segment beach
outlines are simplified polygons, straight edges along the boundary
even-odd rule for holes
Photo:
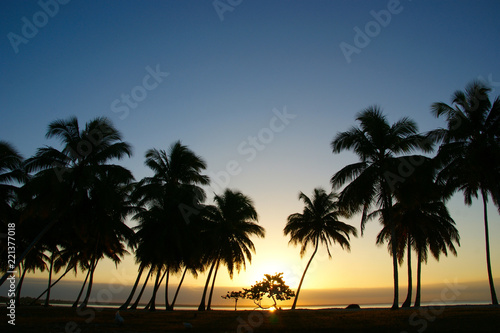
[[[201,332],[331,332],[497,332],[500,319],[500,307],[484,305],[461,305],[459,306],[437,306],[394,310],[386,309],[339,309],[262,311],[207,311],[203,312],[182,310],[169,312],[162,310],[151,312],[142,310],[128,311],[120,311],[120,315],[124,320],[120,326],[115,320],[116,309],[102,308],[89,308],[82,310],[65,307],[42,307],[38,306],[17,308],[15,315],[15,327],[8,323],[7,309],[3,306],[0,310],[1,319],[0,331],[5,332],[131,332],[178,332],[182,331]]]

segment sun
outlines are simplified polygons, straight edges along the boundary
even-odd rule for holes
[[[286,284],[293,288],[296,281],[295,275],[293,270],[293,266],[289,264],[283,260],[274,260],[271,258],[266,258],[266,260],[261,262],[255,262],[248,270],[248,276],[247,280],[249,285],[253,285],[258,282],[264,279],[264,274],[269,274],[273,275],[277,273],[283,273],[283,278]]]

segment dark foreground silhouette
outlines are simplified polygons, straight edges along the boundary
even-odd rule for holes
[[[313,310],[251,311],[215,311],[196,313],[196,311],[164,311],[150,312],[141,310],[131,311],[120,311],[123,322],[120,326],[115,322],[116,309],[100,309],[88,308],[78,314],[76,309],[60,307],[31,307],[17,308],[15,332],[172,332],[183,331],[188,328],[192,332],[331,332],[412,332],[492,332],[496,331],[500,314],[500,306],[451,306],[449,307],[429,307],[402,309],[395,311],[388,309],[361,309],[357,310],[335,309]],[[4,318],[0,323],[0,331],[4,332],[13,331],[13,327],[7,323],[6,308],[2,307],[0,311],[0,317]]]

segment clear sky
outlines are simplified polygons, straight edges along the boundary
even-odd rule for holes
[[[27,158],[40,146],[58,144],[43,137],[50,121],[76,115],[82,124],[97,116],[109,117],[134,149],[133,157],[121,162],[139,179],[152,173],[143,165],[145,151],[150,148],[167,149],[170,144],[179,139],[206,160],[213,185],[207,191],[211,197],[226,187],[240,190],[254,200],[261,225],[268,231],[265,240],[255,240],[257,252],[247,270],[230,280],[225,270],[220,271],[216,284],[235,289],[248,286],[261,278],[264,273],[284,272],[286,281],[295,289],[311,251],[300,261],[299,249],[288,245],[282,231],[288,215],[303,210],[298,198],[299,190],[309,195],[318,185],[328,189],[331,176],[345,165],[357,161],[353,153],[331,154],[330,143],[335,134],[355,124],[355,113],[373,104],[381,105],[391,122],[408,115],[417,122],[422,132],[444,125],[430,114],[430,104],[439,101],[449,102],[452,93],[474,79],[483,78],[494,87],[493,96],[500,95],[499,1],[330,1],[220,0],[216,9],[212,1],[59,1],[10,1],[0,2],[0,139],[9,141]],[[364,238],[352,239],[350,254],[334,246],[332,260],[319,253],[304,282],[305,289],[390,287],[392,283],[392,261],[385,247],[377,247],[374,240],[381,226],[375,221],[368,224]],[[465,208],[461,194],[457,194],[448,205],[460,232],[462,245],[456,257],[431,259],[423,272],[423,284],[439,284],[456,279],[464,284],[486,280],[486,272],[481,203]],[[493,241],[500,236],[500,219],[496,208],[489,207],[493,275],[500,278],[500,243]],[[111,262],[102,262],[96,272],[96,282],[106,282],[115,268]],[[128,282],[133,282],[137,271],[131,255],[118,268],[127,272]],[[187,286],[201,286],[204,275],[186,282]],[[406,269],[403,265],[399,282],[406,285]],[[347,221],[359,228],[357,216]]]

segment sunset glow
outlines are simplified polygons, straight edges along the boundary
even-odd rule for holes
[[[298,193],[311,197],[317,188],[340,193],[352,181],[332,190],[332,177],[346,166],[365,162],[354,148],[333,152],[332,143],[337,134],[360,126],[359,112],[377,105],[390,125],[407,118],[415,121],[418,134],[447,127],[446,117],[432,115],[431,104],[439,102],[452,104],[453,93],[475,80],[489,85],[491,102],[500,95],[499,2],[369,1],[226,1],[240,4],[222,12],[210,1],[122,1],[118,4],[87,1],[57,2],[58,13],[48,16],[36,1],[3,1],[0,5],[1,28],[0,97],[0,139],[12,145],[25,161],[35,156],[40,148],[53,147],[70,162],[63,167],[49,159],[31,161],[29,175],[35,177],[41,160],[56,171],[23,200],[37,203],[36,218],[15,219],[34,226],[16,231],[19,238],[36,238],[29,233],[48,222],[39,216],[58,213],[61,221],[41,239],[47,242],[43,268],[28,270],[21,296],[38,297],[48,286],[51,246],[61,249],[63,241],[74,241],[84,260],[52,289],[51,299],[75,302],[90,267],[95,267],[90,299],[97,303],[123,303],[127,298],[140,271],[139,244],[147,263],[133,298],[139,293],[152,264],[162,268],[151,273],[140,306],[146,305],[153,294],[153,285],[168,268],[169,272],[157,292],[156,304],[165,304],[165,282],[172,300],[185,268],[196,268],[196,278],[188,269],[175,305],[197,308],[212,266],[220,262],[214,285],[212,306],[232,308],[234,301],[221,298],[229,291],[240,291],[262,280],[265,274],[283,273],[284,283],[296,291],[315,248],[311,242],[301,258],[301,245],[294,246],[283,232],[291,214],[302,213],[305,205]],[[375,245],[383,226],[377,217],[368,221],[361,235],[362,205],[348,217],[338,216],[339,221],[356,228],[358,237],[346,232],[351,251],[335,242],[329,244],[331,258],[321,242],[303,280],[297,307],[366,304],[389,307],[393,300],[393,260],[386,244]],[[466,206],[463,193],[457,190],[445,203],[461,239],[455,257],[450,250],[437,261],[430,252],[422,267],[422,303],[491,303],[486,261],[483,204],[480,194]],[[50,124],[75,117],[82,134],[87,123],[102,116],[118,131],[111,142],[131,145],[119,154],[110,153],[106,162],[110,169],[94,171],[95,189],[114,188],[89,197],[91,185],[69,186],[85,182],[72,171],[103,165],[97,152],[81,147],[105,147],[75,140],[65,148],[63,135],[55,130],[48,136]],[[202,160],[191,173],[159,164],[176,175],[196,174],[195,180],[156,176],[150,157],[152,148],[167,155],[176,143]],[[500,293],[500,213],[490,194],[487,207],[492,276]],[[225,191],[248,198],[247,214],[233,225],[232,214],[205,210],[204,204],[215,207]],[[249,227],[245,234],[256,248],[250,259],[227,245],[243,234],[237,227],[254,222],[265,230],[265,238]],[[406,298],[408,280],[407,253],[398,267],[399,304]],[[230,253],[246,263],[231,278],[221,253]],[[104,220],[111,223],[115,238],[95,237]],[[134,249],[123,241],[143,227],[145,231]],[[415,290],[418,256],[412,249],[411,266]],[[440,142],[432,152],[416,149],[407,153],[436,157]],[[109,246],[114,239],[128,252],[112,261],[109,257],[120,252],[121,248]],[[448,302],[442,296],[452,285],[458,293]],[[398,201],[391,186],[386,184],[390,206]],[[14,210],[26,209],[25,202],[8,199]],[[241,298],[237,306],[254,309],[254,302]],[[56,281],[68,267],[64,265],[50,277]],[[374,195],[371,212],[385,201]],[[114,179],[112,168],[129,170]],[[46,17],[46,25],[36,26],[33,19]],[[8,294],[7,284],[0,285],[0,297]],[[101,132],[87,140],[101,143]],[[400,183],[411,178],[399,170]],[[277,303],[290,309],[293,299]],[[167,218],[150,207],[172,214]],[[73,181],[64,183],[60,172]],[[109,221],[97,214],[105,210]],[[71,225],[69,215],[80,224]],[[4,184],[24,185],[10,180]],[[201,188],[207,198],[198,195]]]

